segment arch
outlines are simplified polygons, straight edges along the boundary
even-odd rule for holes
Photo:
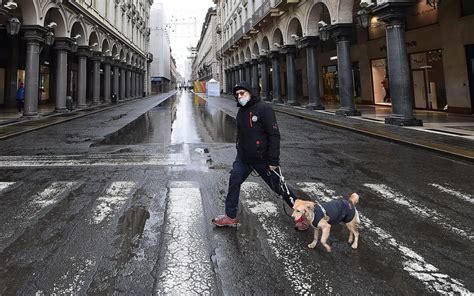
[[[125,61],[126,54],[124,49],[122,47],[119,52],[120,60],[121,61]]]
[[[328,24],[332,23],[331,22],[331,17],[330,12],[327,6],[323,2],[319,2],[312,6],[307,15],[306,20],[305,30],[309,36],[319,36],[319,27],[318,22],[322,20]]]
[[[81,22],[77,21],[72,25],[71,31],[70,38],[76,39],[78,45],[87,45],[86,41],[86,37],[87,37],[83,26]],[[81,36],[78,38],[77,39],[74,37],[78,36],[79,35]]]
[[[21,10],[22,22],[24,23],[21,25],[37,25],[40,23],[39,18],[39,9],[37,1],[25,0],[17,0],[18,5],[17,9]]]
[[[90,33],[89,38],[89,44],[88,44],[91,48],[92,50],[96,51],[100,51],[99,40],[97,33],[94,31]]]
[[[249,47],[247,47],[245,53],[245,57],[247,62],[248,61],[252,58],[251,56],[251,52]]]
[[[258,57],[260,53],[259,51],[259,47],[257,42],[255,42],[252,48],[252,58],[254,58]]]
[[[261,51],[263,51],[264,49],[265,52],[269,50],[270,48],[269,41],[267,36],[264,36],[262,40],[261,47]]]
[[[69,37],[67,28],[65,18],[62,11],[59,9],[55,7],[51,7],[47,12],[43,20],[44,21],[42,25],[46,27],[51,23],[56,23],[56,27],[51,30],[53,30],[56,37]]]
[[[278,50],[283,44],[283,35],[280,29],[278,28],[276,28],[273,33],[272,37],[272,41],[271,48],[273,50]],[[277,45],[278,43],[278,47]]]
[[[113,59],[119,59],[120,57],[119,50],[117,44],[115,44],[112,46],[112,50],[111,55]]]
[[[102,53],[106,56],[110,56],[111,54],[111,50],[109,41],[106,39],[105,38],[102,42],[101,49]]]
[[[337,18],[335,19],[335,23],[352,23],[353,21],[354,0],[338,0],[337,3]]]
[[[303,36],[302,31],[302,27],[300,22],[298,18],[294,17],[295,18],[292,18],[288,25],[287,34],[287,44],[295,44],[297,39],[297,38],[301,38]]]

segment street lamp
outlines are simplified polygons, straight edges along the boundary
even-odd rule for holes
[[[8,34],[12,36],[16,35],[18,34],[20,30],[21,24],[20,20],[16,17],[12,16],[8,21],[6,25],[6,29]]]
[[[427,2],[426,0],[427,4],[435,9],[437,9],[441,0],[427,0]]]
[[[48,31],[48,32],[45,37],[45,41],[46,45],[50,46],[53,45],[53,44],[55,40],[55,36],[53,32],[52,31]]]
[[[365,9],[362,9],[357,12],[356,17],[357,24],[361,27],[365,29],[369,28],[370,24],[370,16],[369,11]]]
[[[322,41],[326,41],[329,40],[329,35],[328,25],[323,21],[321,21],[318,23],[319,27],[319,32],[320,38]]]

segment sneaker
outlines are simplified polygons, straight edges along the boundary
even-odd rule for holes
[[[237,223],[237,218],[232,219],[226,215],[220,215],[213,219],[212,218],[212,223],[219,227],[226,226],[235,226],[239,223]]]
[[[308,223],[306,219],[302,220],[304,221],[298,222],[296,223],[294,227],[296,230],[300,231],[304,231],[308,229],[309,229],[310,225]]]

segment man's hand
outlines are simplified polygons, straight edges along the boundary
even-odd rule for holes
[[[275,166],[269,165],[269,169],[270,171],[274,171],[280,168],[278,167],[280,166]]]

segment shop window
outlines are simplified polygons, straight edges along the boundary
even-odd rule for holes
[[[389,80],[387,66],[387,61],[386,57],[381,59],[376,59],[371,61],[372,83],[374,99],[374,104],[383,104],[390,105],[391,103],[390,89],[389,84]]]
[[[434,50],[426,52],[410,54],[410,61],[413,83],[413,88],[415,104],[415,108],[439,110],[445,110],[447,102],[446,97],[446,90],[444,78],[444,71],[442,50]]]
[[[461,12],[462,16],[473,15],[474,13],[474,1],[472,0],[461,0]]]
[[[324,92],[324,104],[329,105],[340,104],[339,92],[338,77],[338,72],[337,65],[331,65],[329,66],[324,66],[322,75]],[[359,62],[353,63],[353,68],[352,72],[353,76],[354,94],[355,102],[360,103],[361,99],[361,86],[360,75]]]

